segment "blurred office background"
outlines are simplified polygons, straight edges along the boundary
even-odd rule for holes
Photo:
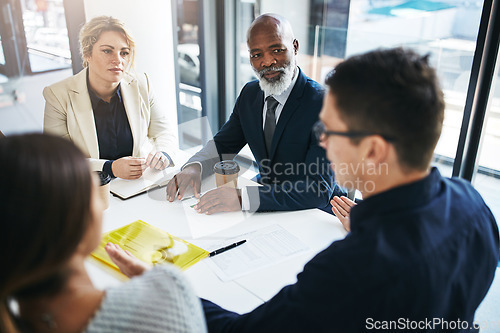
[[[111,15],[124,20],[136,37],[138,49],[136,71],[150,74],[158,98],[174,121],[190,126],[180,126],[179,141],[181,149],[197,146],[206,138],[197,119],[208,120],[211,131],[215,132],[227,120],[239,91],[246,82],[255,78],[249,62],[245,32],[253,19],[261,13],[270,12],[281,14],[291,21],[296,37],[300,41],[299,64],[306,74],[321,83],[329,70],[347,56],[381,47],[405,46],[430,55],[432,64],[437,68],[447,103],[444,130],[435,152],[435,162],[445,175],[461,176],[472,181],[500,220],[500,112],[500,92],[498,64],[499,1],[441,0],[241,0],[106,0],[1,0],[0,43],[0,130],[7,134],[42,130],[44,101],[41,93],[44,87],[71,75],[82,69],[78,46],[78,30],[86,20],[97,15]]]

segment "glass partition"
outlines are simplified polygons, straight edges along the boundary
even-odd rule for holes
[[[0,35],[0,65],[4,65],[6,64],[5,59],[5,57],[3,49],[3,45],[2,40]]]
[[[484,122],[482,135],[476,165],[476,171],[473,178],[473,185],[479,191],[497,219],[497,223],[500,223],[500,153],[499,155],[500,147],[500,73],[499,69],[500,65],[500,55],[497,56],[496,67],[490,92],[485,121]]]
[[[431,63],[436,68],[445,94],[446,106],[445,122],[442,135],[435,152],[435,160],[444,175],[451,176],[452,167],[457,147],[472,64],[483,3],[482,1],[470,2],[456,0],[422,1],[353,0],[349,1],[314,0],[304,1],[296,0],[288,1],[264,0],[258,1],[247,0],[241,1],[239,14],[240,62],[240,87],[253,76],[244,73],[249,71],[248,55],[244,56],[246,49],[246,30],[254,17],[266,12],[273,12],[284,16],[291,22],[296,37],[300,42],[299,57],[299,65],[308,76],[320,83],[324,82],[325,75],[338,63],[349,56],[382,47],[409,47],[422,54],[430,54]]]
[[[71,68],[71,55],[69,45],[68,33],[66,25],[66,21],[64,13],[63,0],[25,0],[21,2],[23,7],[23,20],[30,65],[32,73],[36,73],[67,68]]]
[[[178,122],[185,125],[179,127],[179,142],[181,150],[202,144],[202,140],[199,129],[192,124],[196,124],[191,120],[202,118],[202,88],[200,82],[201,63],[200,61],[199,18],[200,3],[196,0],[183,0],[177,2],[177,20],[178,42],[177,47],[178,59],[177,63],[179,75],[179,100],[180,110],[178,110]]]
[[[482,10],[483,1],[440,0],[409,1],[397,0],[347,0],[343,1],[323,0],[280,0],[240,0],[238,8],[237,41],[239,47],[238,90],[248,81],[255,78],[249,62],[246,41],[246,30],[255,17],[266,12],[276,13],[284,16],[291,22],[295,35],[300,44],[298,61],[301,68],[308,76],[320,83],[324,82],[325,75],[339,62],[352,55],[383,47],[394,47],[401,46],[411,48],[423,55],[429,53],[431,64],[436,68],[445,96],[446,107],[444,124],[442,134],[435,151],[434,163],[444,176],[451,176],[458,143]],[[479,159],[478,173],[483,176],[476,178],[477,185],[488,187],[500,178],[500,155],[496,153],[500,148],[500,112],[500,90],[497,84],[492,87],[487,121],[483,132],[482,153]],[[500,209],[498,193],[491,188],[491,193],[497,197],[495,203]]]

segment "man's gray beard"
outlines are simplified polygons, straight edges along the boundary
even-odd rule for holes
[[[283,67],[271,67],[260,71],[254,70],[259,80],[259,84],[260,88],[264,91],[266,95],[279,95],[285,91],[290,85],[292,81],[294,72],[296,66],[292,60],[287,66]],[[267,71],[277,71],[282,72],[278,76],[269,80],[263,76]]]

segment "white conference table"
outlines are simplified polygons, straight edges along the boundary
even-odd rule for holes
[[[309,247],[308,251],[287,260],[259,270],[228,282],[224,282],[215,274],[206,262],[213,259],[206,258],[185,270],[185,275],[190,281],[198,296],[208,299],[231,311],[246,313],[269,299],[283,287],[296,281],[296,276],[310,259],[333,242],[345,237],[346,232],[337,218],[318,209],[314,209],[290,212],[243,213],[244,219],[227,229],[199,238],[194,238],[182,203],[177,200],[172,203],[166,201],[166,188],[161,187],[125,200],[110,196],[110,207],[104,212],[103,223],[103,233],[112,230],[138,220],[142,220],[171,234],[210,251],[216,248],[207,248],[204,244],[219,242],[265,227],[278,224]],[[122,283],[127,279],[94,261],[88,259],[86,266],[93,282],[99,288],[104,288]],[[202,192],[214,187],[215,182],[213,177],[203,182]],[[253,182],[243,177],[239,177],[239,186]]]

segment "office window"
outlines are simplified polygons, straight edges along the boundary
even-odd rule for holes
[[[11,0],[1,5],[3,19],[0,22],[0,33],[2,45],[0,49],[0,73],[10,78],[62,69],[71,68],[71,56],[68,35],[64,13],[63,0]]]
[[[241,65],[237,69],[237,81],[240,89],[247,82],[256,78],[250,65],[248,49],[246,42],[246,32],[254,18],[263,13],[274,13],[282,15],[289,20],[293,28],[295,37],[299,42],[298,64],[308,76],[320,82],[323,75],[345,57],[348,17],[350,0],[327,1],[319,0],[310,0],[306,1],[300,0],[281,1],[267,0],[258,1],[252,0],[240,1],[239,8],[237,32],[239,49],[237,62]]]
[[[0,130],[8,135],[16,133],[35,132],[41,131],[43,126],[43,110],[44,100],[41,92],[44,87],[72,75],[71,64],[72,66],[68,35],[63,4],[63,0],[10,0],[1,2],[0,7],[1,18],[0,23]]]
[[[308,76],[323,84],[325,75],[338,63],[349,56],[382,47],[394,47],[401,46],[411,48],[422,54],[430,54],[431,64],[436,68],[445,96],[446,107],[444,124],[442,134],[435,151],[434,163],[444,176],[451,176],[458,145],[467,94],[483,5],[484,1],[442,0],[424,0],[420,1],[396,0],[290,0],[239,0],[237,9],[237,42],[239,55],[237,73],[238,90],[249,80],[254,78],[249,62],[246,41],[246,30],[254,18],[263,13],[270,12],[282,15],[290,21],[300,45],[298,62],[301,68]],[[500,216],[498,188],[500,184],[500,141],[498,134],[500,130],[500,86],[497,63],[497,70],[491,92],[487,117],[483,130],[477,172],[473,183],[482,193],[496,214]]]
[[[0,38],[0,65],[5,65],[5,59],[1,37]]]
[[[487,109],[477,161],[477,168],[472,181],[473,185],[481,194],[486,202],[490,207],[500,224],[500,153],[500,121],[500,54],[497,56],[496,67],[491,87]]]
[[[472,2],[457,0],[390,1],[386,0],[311,0],[307,1],[299,0],[286,1],[266,0],[257,1],[241,0],[240,5],[239,21],[240,55],[246,49],[246,30],[253,18],[262,13],[271,12],[282,15],[290,21],[300,45],[299,56],[299,65],[306,74],[317,81],[323,84],[325,75],[339,62],[349,56],[382,47],[392,47],[401,46],[411,48],[422,54],[429,53],[432,65],[436,67],[445,94],[446,112],[442,136],[435,150],[436,160],[444,175],[451,176],[463,114],[464,107],[483,3],[479,1]],[[249,66],[248,56],[241,56],[240,76],[239,85],[241,86],[252,77],[245,68]]]
[[[32,73],[42,72],[67,68],[71,68],[71,55],[69,47],[68,31],[67,30],[63,4],[63,0],[21,0],[22,14],[30,65]]]
[[[445,120],[441,137],[435,151],[436,160],[444,175],[451,176],[451,168],[456,152],[457,144],[463,117],[463,113],[476,42],[483,1],[471,2],[450,0],[446,1],[400,1],[396,2],[380,1],[371,1],[369,5],[360,1],[352,1],[348,37],[348,50],[346,56],[378,47],[385,47],[402,46],[412,48],[422,54],[429,54],[432,65],[436,68],[445,96],[446,107],[445,112]]]
[[[193,120],[202,118],[202,87],[200,79],[201,69],[200,54],[199,13],[201,6],[200,2],[196,0],[179,0],[176,7],[177,13],[177,42],[178,62],[177,62],[179,77],[179,100],[180,110],[178,110],[178,120],[179,124],[187,124],[179,126],[179,140],[181,150],[202,144],[200,133],[199,122]]]

